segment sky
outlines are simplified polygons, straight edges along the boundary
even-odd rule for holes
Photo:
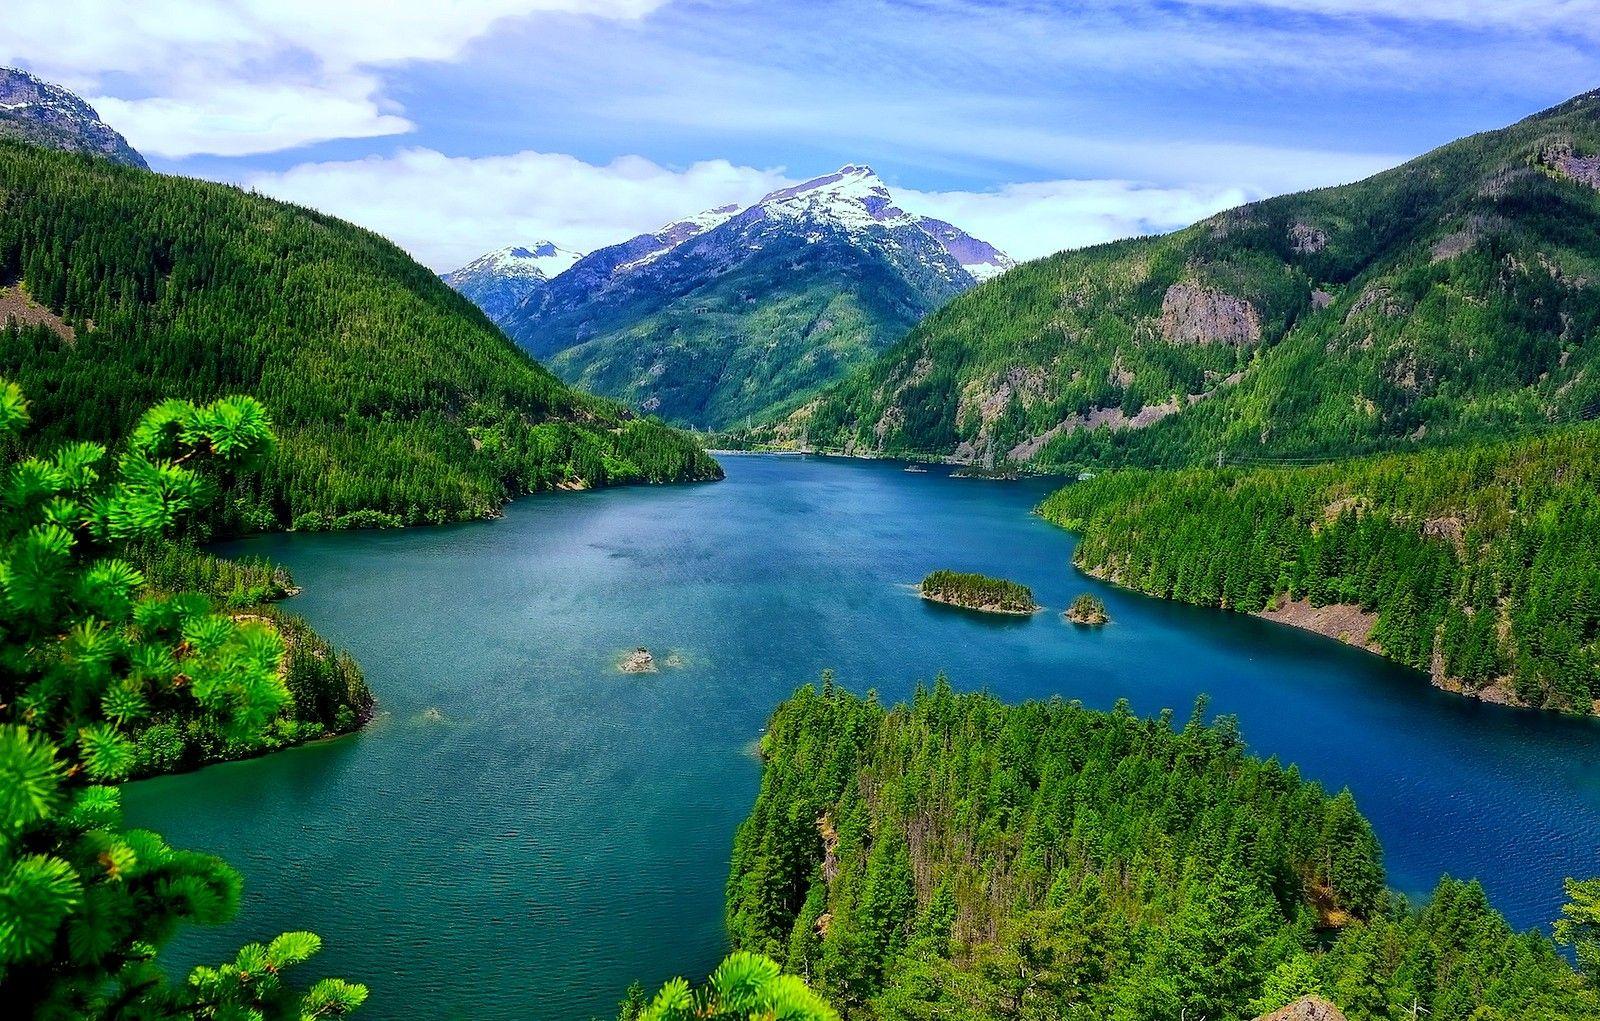
[[[769,190],[853,163],[870,163],[908,210],[947,220],[1021,258],[1182,225],[1253,198],[1358,179],[1473,131],[1495,128],[1600,85],[1600,0],[1168,0],[1126,3],[995,0],[4,0],[0,64],[22,67],[79,92],[159,170],[225,181],[325,210],[386,234],[435,270],[449,270],[492,248],[544,240],[586,252],[709,207],[755,200]]]

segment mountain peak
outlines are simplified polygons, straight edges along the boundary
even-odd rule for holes
[[[562,248],[549,241],[540,240],[529,245],[506,246],[490,252],[445,276],[447,280],[459,280],[478,274],[494,272],[502,276],[545,280],[562,273],[582,257],[581,253]]]
[[[539,241],[530,246],[513,246],[499,251],[517,259],[534,259],[549,258],[563,251],[549,241]]]
[[[485,254],[458,269],[442,275],[444,282],[471,300],[496,320],[508,315],[523,301],[553,278],[563,273],[582,258],[582,253],[564,249],[551,242],[542,240],[526,245],[507,246]]]
[[[915,218],[896,205],[888,188],[869,166],[848,164],[835,172],[769,193],[755,205],[770,219],[807,221],[826,224],[857,232],[876,226],[892,227],[915,224]]]
[[[89,153],[119,163],[148,169],[143,157],[128,144],[126,139],[104,122],[89,104],[72,92],[21,69],[0,67],[0,137],[13,137],[29,143],[71,152]]]

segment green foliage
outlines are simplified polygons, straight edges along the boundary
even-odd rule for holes
[[[654,998],[645,1003],[642,989],[631,990],[621,1009],[620,1021],[837,1021],[837,1015],[827,1003],[796,977],[782,974],[776,962],[756,954],[736,952],[723,961],[701,989],[693,989],[681,978],[668,982]]]
[[[182,704],[170,705],[144,720],[137,736],[132,776],[152,775],[260,753],[319,738],[350,732],[368,723],[375,701],[354,658],[325,641],[303,619],[268,604],[298,592],[287,569],[258,557],[232,561],[200,551],[190,542],[162,541],[139,545],[124,552],[145,578],[144,590],[155,593],[191,592],[207,595],[216,609],[238,622],[269,622],[285,642],[279,672],[291,697],[268,728],[247,743],[232,741]]]
[[[0,286],[17,286],[62,317],[76,334],[70,341],[47,326],[0,329],[0,371],[28,389],[44,422],[36,441],[45,446],[69,439],[108,441],[129,431],[145,409],[169,395],[205,404],[228,392],[254,395],[285,444],[224,494],[221,524],[234,531],[279,527],[302,520],[333,527],[433,523],[490,516],[511,496],[553,488],[716,478],[721,471],[690,437],[570,389],[509,343],[476,309],[388,241],[336,219],[219,185],[141,172],[0,139]],[[175,441],[182,426],[153,415],[148,426]],[[215,408],[212,414],[237,416],[251,413],[242,405]],[[252,422],[218,423],[243,436]]]
[[[1075,597],[1064,615],[1076,623],[1095,626],[1107,623],[1109,618],[1104,602],[1092,593],[1083,593]]]
[[[360,1003],[366,990],[342,982],[321,983],[303,998],[281,984],[280,968],[300,962],[318,947],[311,934],[288,934],[267,947],[247,946],[232,965],[195,971],[186,987],[170,988],[154,959],[182,924],[217,924],[237,909],[241,879],[218,858],[169,848],[155,833],[122,828],[117,781],[143,769],[171,767],[183,740],[169,718],[200,726],[232,746],[258,743],[293,696],[280,672],[286,643],[269,621],[218,615],[206,595],[151,591],[126,554],[155,544],[207,498],[213,476],[250,468],[272,449],[272,435],[264,410],[251,398],[227,398],[202,406],[167,401],[140,420],[116,459],[95,443],[67,444],[48,457],[15,457],[0,476],[0,1000],[22,1017],[137,1017],[299,1018],[340,1016]],[[16,386],[0,382],[0,440],[9,444],[29,416]]]
[[[573,384],[647,408],[671,422],[719,429],[796,406],[818,388],[863,365],[960,288],[950,280],[928,271],[921,278],[852,243],[775,235],[764,238],[762,252],[746,256],[732,270],[703,277],[703,270],[687,270],[689,286],[592,287],[576,299],[532,304],[536,312],[514,314],[504,324],[507,332]],[[558,277],[549,287],[564,293],[568,282]]]
[[[1038,607],[1029,588],[1020,584],[975,573],[966,573],[947,570],[936,570],[925,577],[919,586],[923,597],[967,607],[1001,612],[1025,614],[1034,612]]]
[[[1580,966],[1593,982],[1600,984],[1600,879],[1577,880],[1567,879],[1566,890],[1569,900],[1562,910],[1562,916],[1555,922],[1555,935],[1558,941],[1573,946]]]
[[[1376,615],[1371,637],[1388,656],[1475,692],[1490,686],[1524,704],[1588,714],[1600,692],[1600,430],[1584,426],[1517,441],[1388,456],[1301,468],[1148,470],[1114,471],[1062,488],[1040,506],[1043,517],[1082,533],[1075,558],[1080,567],[1148,594],[1253,613],[1284,599],[1305,599],[1314,604],[1354,604]]]
[[[1061,466],[1097,463],[1194,464],[1217,455],[1331,456],[1412,446],[1452,438],[1496,436],[1580,416],[1600,398],[1600,191],[1552,170],[1545,152],[1565,143],[1581,154],[1600,152],[1600,97],[1590,94],[1505,129],[1465,138],[1363,182],[1254,202],[1164,237],[1132,239],[1059,254],[1023,265],[947,303],[865,368],[825,391],[813,407],[759,435],[795,435],[805,423],[813,445],[903,454],[963,452]],[[1234,317],[1252,325],[1229,336],[1222,328]]]
[[[1547,937],[1512,933],[1475,886],[1446,880],[1423,911],[1414,912],[1384,889],[1379,847],[1347,792],[1332,797],[1289,767],[1248,757],[1230,718],[1204,724],[1202,704],[1186,727],[1134,717],[1124,705],[1107,714],[1057,700],[1006,706],[986,695],[957,695],[943,680],[894,709],[844,693],[826,676],[821,690],[807,686],[777,709],[763,743],[765,766],[757,804],[737,834],[728,886],[727,926],[735,947],[780,958],[850,1017],[955,1021],[999,1018],[1166,1021],[1182,1016],[1241,1021],[1315,991],[1335,999],[1353,1021],[1397,1021],[1413,999],[1445,1021],[1576,1021],[1600,1011],[1600,996],[1566,965]]]

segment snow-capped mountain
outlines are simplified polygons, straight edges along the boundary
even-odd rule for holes
[[[947,222],[929,217],[921,217],[919,223],[922,228],[937,239],[976,281],[983,282],[1015,266],[1014,260],[1005,253],[989,243],[976,238]]]
[[[509,335],[563,376],[677,422],[717,428],[769,410],[837,377],[900,337],[925,314],[960,292],[1012,265],[1008,256],[948,223],[907,213],[869,166],[848,165],[831,174],[774,191],[748,207],[722,206],[593,252],[555,279],[535,287],[510,314],[490,313]]]
[[[975,281],[981,282],[1015,265],[1008,255],[988,243],[975,238],[951,224],[929,217],[915,217],[896,205],[890,191],[868,166],[847,165],[835,173],[768,194],[758,205],[771,217],[830,224],[865,235],[874,229],[891,230],[919,229],[934,238]]]
[[[90,105],[72,92],[19,69],[0,67],[0,137],[14,137],[37,145],[97,155],[116,162],[147,169],[146,161],[121,135],[104,122]]]
[[[562,248],[548,241],[541,241],[529,246],[509,246],[486,254],[458,269],[442,275],[444,282],[465,296],[497,322],[506,317],[526,298],[550,279],[569,269],[582,258],[581,253]]]

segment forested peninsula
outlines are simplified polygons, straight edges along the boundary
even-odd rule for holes
[[[943,679],[894,708],[844,692],[826,674],[821,687],[806,686],[778,708],[761,743],[765,766],[757,804],[737,833],[727,889],[727,927],[736,947],[768,954],[811,981],[846,1018],[961,1021],[998,1018],[1163,1021],[1186,1017],[1234,1021],[1267,1013],[1311,993],[1329,998],[1353,1021],[1394,1021],[1412,1003],[1428,1009],[1432,1021],[1576,1021],[1600,1016],[1600,992],[1572,969],[1547,935],[1513,932],[1475,883],[1444,878],[1420,909],[1386,889],[1378,842],[1347,791],[1332,795],[1281,762],[1250,757],[1231,717],[1205,722],[1203,702],[1186,724],[1136,717],[1124,705],[1103,713],[1059,700],[1006,705],[983,694],[956,694]],[[1576,920],[1595,896],[1590,884],[1572,883]]]
[[[1581,714],[1600,710],[1600,426],[1584,425],[1510,441],[1296,467],[1115,471],[1062,488],[1040,505],[1042,516],[1081,535],[1075,562],[1088,572],[1152,595],[1268,616],[1291,604],[1341,608],[1342,638],[1429,673],[1436,685],[1488,700]]]

